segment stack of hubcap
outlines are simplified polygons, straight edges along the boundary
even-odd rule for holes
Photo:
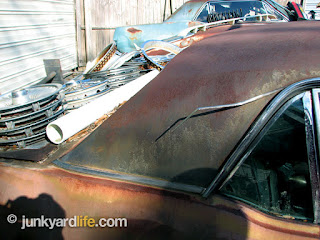
[[[16,91],[0,96],[0,149],[4,149],[8,150],[11,149],[24,148],[30,145],[42,142],[45,140],[45,129],[48,123],[56,119],[63,114],[64,108],[62,103],[64,96],[60,91],[62,87],[60,84],[47,84],[43,85],[38,85]]]

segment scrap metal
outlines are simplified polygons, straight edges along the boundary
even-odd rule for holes
[[[23,89],[1,96],[0,101],[0,112],[1,116],[0,121],[0,146],[1,150],[6,150],[26,147],[33,144],[45,141],[45,128],[48,122],[56,119],[64,113],[63,100],[64,96],[60,91],[62,87],[60,84],[46,84],[44,85],[38,85]]]

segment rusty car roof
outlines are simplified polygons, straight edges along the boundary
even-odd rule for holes
[[[208,111],[195,115],[174,131],[171,130],[198,107],[237,103],[287,86],[304,79],[320,76],[320,22],[298,22],[263,24],[247,24],[218,27],[207,31],[207,38],[195,43],[175,57],[158,76],[115,113],[72,151],[58,161],[82,167],[140,175],[205,187],[212,181],[216,173],[260,113],[275,94],[265,97],[241,107],[227,109],[222,111]],[[218,32],[219,28],[224,29],[219,33],[210,36],[210,31]]]

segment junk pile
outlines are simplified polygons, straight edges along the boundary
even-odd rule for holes
[[[85,71],[78,79],[74,79],[66,83],[64,88],[65,96],[65,100],[67,104],[67,111],[73,110],[78,108],[105,94],[109,93],[114,90],[142,76],[154,68],[162,70],[167,63],[177,54],[182,50],[173,44],[161,41],[147,41],[141,49],[127,53],[122,53],[117,51],[115,43],[108,45],[98,56],[93,62],[88,63]],[[149,56],[148,50],[159,49],[165,52],[165,55],[157,55]]]
[[[0,150],[6,150],[11,149],[24,148],[29,145],[35,144],[45,140],[46,132],[46,127],[48,123],[53,121],[63,115],[65,109],[63,103],[64,95],[62,91],[62,85],[58,84],[46,84],[44,85],[38,85],[23,89],[11,92],[0,97]]]
[[[117,107],[123,102],[128,100],[154,78],[174,56],[180,52],[180,48],[170,43],[159,41],[147,41],[142,48],[128,53],[122,53],[117,50],[115,43],[110,44],[98,55],[94,61],[88,63],[85,71],[80,75],[62,85],[58,84],[47,84],[37,85],[22,89],[0,96],[0,150],[5,152],[27,149],[38,149],[50,143],[59,144],[88,126],[92,123]]]

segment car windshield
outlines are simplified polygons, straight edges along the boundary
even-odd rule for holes
[[[263,3],[258,1],[229,1],[227,2],[208,2],[202,10],[198,16],[196,20],[203,22],[208,22],[210,15],[210,20],[209,22],[241,17],[246,17],[246,20],[250,21],[256,19],[251,17],[263,14],[275,14],[274,12],[269,10],[267,11]]]
[[[175,21],[173,22],[182,21],[192,21],[198,11],[204,4],[203,2],[188,2],[184,4],[171,15],[165,22],[170,21]]]

